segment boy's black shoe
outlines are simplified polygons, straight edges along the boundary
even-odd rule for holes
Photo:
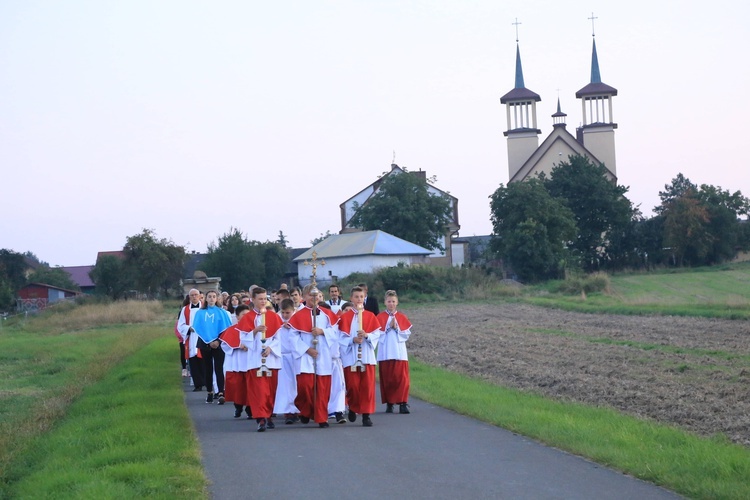
[[[346,418],[344,417],[342,412],[335,412],[335,419],[338,424],[342,424],[346,423]]]
[[[225,403],[225,398],[223,393],[219,393],[218,396],[218,404],[220,405],[224,405]]]
[[[371,427],[373,424],[370,418],[369,414],[363,414],[362,421],[362,425],[366,427]]]
[[[309,417],[304,416],[300,416],[300,419],[301,423],[305,424],[309,423],[310,419]]]
[[[400,403],[399,408],[399,413],[402,414],[408,414],[410,413],[409,406],[407,403]]]
[[[234,414],[234,418],[238,418],[241,416],[242,412],[242,407],[240,406],[239,408],[235,408]]]
[[[213,393],[208,393],[205,402],[208,404],[212,404],[213,402]]]
[[[319,427],[322,428],[328,428],[329,426],[328,422],[322,422],[324,423],[319,423]]]
[[[388,403],[387,404],[385,412],[388,413],[393,413],[394,404]]]
[[[266,429],[266,420],[261,418],[260,418],[256,420],[258,423],[257,432],[264,432]]]
[[[355,422],[357,418],[357,417],[356,413],[349,409],[347,417],[350,422]]]
[[[275,424],[271,418],[270,417],[267,421],[266,425],[268,429],[273,429],[275,428]]]

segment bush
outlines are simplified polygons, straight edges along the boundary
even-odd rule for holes
[[[386,290],[395,289],[400,296],[416,302],[459,299],[485,299],[501,296],[517,296],[520,287],[504,283],[494,275],[477,268],[451,268],[424,266],[412,266],[400,265],[395,267],[383,268],[371,274],[355,273],[348,276],[339,283],[344,298],[348,298],[350,288],[359,283],[368,283],[369,294],[377,297],[381,302]]]

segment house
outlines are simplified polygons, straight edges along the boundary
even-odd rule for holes
[[[72,280],[81,290],[85,294],[90,294],[94,293],[96,286],[89,274],[95,266],[90,265],[86,266],[69,266],[60,268],[69,274]]]
[[[417,176],[425,181],[429,194],[437,196],[443,196],[448,198],[452,211],[451,219],[442,243],[445,250],[432,249],[428,260],[429,264],[446,266],[457,265],[453,262],[451,248],[451,239],[457,234],[460,227],[458,213],[458,199],[428,183],[425,171],[407,171],[395,164],[391,164],[391,170],[380,177],[375,181],[345,201],[340,205],[341,223],[341,234],[349,233],[362,230],[351,225],[357,207],[366,205],[370,198],[377,193],[380,185],[388,176],[405,174]]]
[[[590,82],[576,93],[576,98],[581,99],[582,109],[582,126],[577,128],[575,137],[566,130],[566,114],[562,112],[559,97],[556,111],[553,115],[553,130],[540,146],[538,142],[541,131],[537,126],[536,104],[542,97],[525,87],[518,43],[516,49],[515,87],[499,99],[506,106],[507,131],[503,133],[507,138],[509,183],[526,180],[541,173],[549,174],[554,167],[562,161],[567,161],[570,155],[586,156],[594,165],[604,165],[606,177],[613,182],[617,181],[614,131],[618,126],[613,120],[613,109],[612,98],[617,95],[617,90],[601,81],[595,38],[593,43]]]
[[[332,235],[303,253],[294,259],[297,264],[299,282],[303,286],[310,283],[315,263],[317,283],[323,285],[334,282],[355,272],[370,273],[379,268],[401,265],[425,264],[432,251],[379,230],[373,231],[363,231]],[[313,253],[316,254],[313,262]]]
[[[22,311],[34,311],[41,310],[54,303],[81,295],[81,292],[66,289],[42,283],[30,283],[20,289],[18,293],[17,308]]]

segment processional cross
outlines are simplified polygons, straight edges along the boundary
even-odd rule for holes
[[[313,287],[317,287],[316,276],[317,278],[317,269],[318,265],[324,266],[326,263],[324,259],[318,261],[317,256],[318,255],[316,251],[312,251],[312,257],[311,261],[305,260],[302,265],[308,266],[312,266],[311,283]]]

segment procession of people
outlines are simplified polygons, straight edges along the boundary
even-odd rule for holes
[[[328,287],[328,300],[316,284],[312,283],[303,288],[283,286],[269,293],[265,288],[254,285],[246,292],[232,294],[209,291],[205,295],[196,289],[190,290],[178,315],[175,332],[180,343],[183,377],[190,377],[194,392],[207,391],[205,403],[221,406],[230,401],[234,406],[234,418],[246,417],[255,421],[254,431],[261,432],[276,428],[277,421],[289,425],[315,423],[321,428],[357,421],[360,415],[363,428],[373,426],[372,416],[376,411],[376,365],[379,369],[380,401],[387,413],[409,414],[409,370],[406,344],[411,334],[411,322],[398,308],[398,296],[394,290],[387,291],[384,298],[385,310],[380,313],[377,298],[367,295],[368,289],[364,283],[350,289],[348,302],[337,284]]]

